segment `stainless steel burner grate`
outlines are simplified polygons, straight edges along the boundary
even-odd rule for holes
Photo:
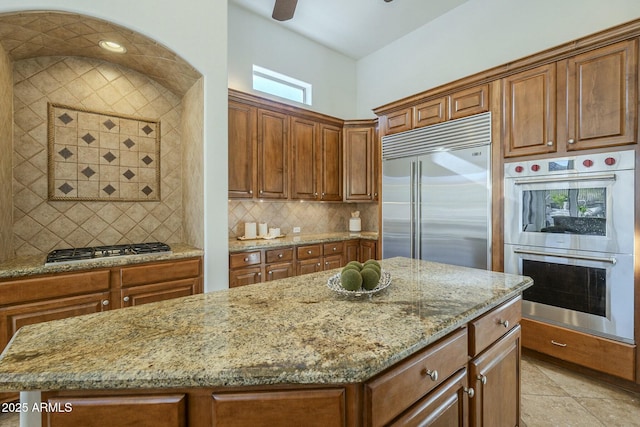
[[[152,242],[148,243],[140,243],[77,248],[59,249],[51,251],[47,256],[45,265],[76,262],[112,257],[158,253],[171,253],[171,247],[165,243],[157,242]]]

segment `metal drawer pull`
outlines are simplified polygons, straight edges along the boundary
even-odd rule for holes
[[[248,262],[249,260],[248,256],[247,258],[246,256],[244,259],[244,262]]]
[[[109,305],[109,300],[103,300],[102,303],[103,306],[105,306]]]
[[[279,255],[278,253],[278,258],[282,258],[283,256],[283,255],[281,252]]]
[[[466,386],[463,390],[464,392],[468,394],[469,398],[473,398],[475,394],[475,392],[473,388],[466,388]]]
[[[567,344],[565,343],[559,343],[553,340],[551,340],[551,343],[554,345],[561,347],[567,347]]]
[[[503,326],[508,329],[509,327],[509,321],[507,320],[500,320],[499,319],[498,324],[504,325]]]
[[[484,385],[486,385],[487,381],[487,377],[484,375],[481,374],[477,376],[477,379]]]
[[[124,302],[129,302],[130,298],[129,296],[125,296],[123,299]]]
[[[591,181],[595,180],[604,181],[616,181],[616,175],[612,173],[613,174],[597,174],[586,176],[560,177],[551,177],[525,178],[513,180],[515,185],[520,185],[540,183],[562,182],[579,181],[584,181],[588,180]]]
[[[312,254],[312,251],[310,250],[307,251],[308,254]]]
[[[434,382],[438,380],[438,371],[436,370],[432,371],[425,368],[422,372],[423,374],[424,375],[430,377],[433,382],[434,380]]]

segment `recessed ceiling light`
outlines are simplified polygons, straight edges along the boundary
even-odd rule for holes
[[[127,50],[124,46],[116,42],[104,40],[100,40],[98,44],[100,47],[108,51],[116,53],[125,53]]]

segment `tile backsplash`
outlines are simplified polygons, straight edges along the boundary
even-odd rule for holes
[[[378,231],[377,204],[373,203],[330,203],[287,201],[243,201],[229,200],[229,219],[228,230],[230,239],[244,235],[244,222],[267,223],[268,227],[279,227],[282,234],[291,234],[294,227],[301,227],[302,234],[348,231],[348,223],[353,211],[359,211],[362,222],[362,231]]]

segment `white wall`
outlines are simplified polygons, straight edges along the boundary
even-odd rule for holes
[[[270,96],[252,90],[252,65],[255,64],[313,84],[313,106],[308,106],[273,97],[269,98],[341,118],[354,118],[356,114],[356,61],[350,58],[316,43],[287,29],[273,21],[266,19],[235,5],[230,2],[229,7],[228,36],[228,53],[229,87],[235,89],[265,97]]]
[[[360,118],[374,117],[372,109],[388,103],[520,58],[640,17],[640,1],[636,0],[527,0],[470,0],[455,9],[391,44],[358,61],[357,68],[358,102],[357,113]]]
[[[205,264],[206,290],[222,289],[228,287],[227,187],[227,0],[185,0],[177,2],[158,2],[154,0],[112,0],[105,2],[78,0],[1,0],[0,13],[30,10],[45,10],[68,11],[96,17],[112,22],[146,35],[171,49],[196,68],[204,77],[204,107],[205,111],[204,130],[204,170]]]

